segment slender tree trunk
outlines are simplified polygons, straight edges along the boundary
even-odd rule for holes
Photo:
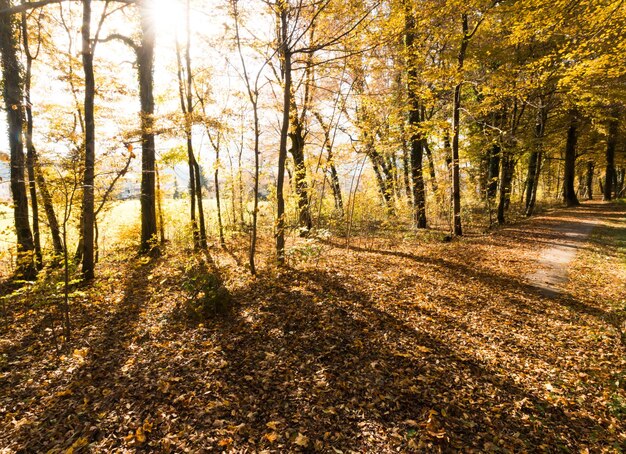
[[[91,0],[83,0],[82,50],[82,54],[85,82],[84,112],[85,120],[85,165],[83,183],[83,200],[82,204],[83,220],[83,227],[82,231],[83,243],[82,272],[84,279],[89,280],[94,279],[94,208],[95,132],[94,105],[95,89],[95,83],[93,63],[93,48],[91,42]]]
[[[610,201],[613,195],[614,183],[616,173],[615,170],[615,152],[617,141],[619,125],[618,120],[619,111],[615,108],[612,113],[612,117],[609,123],[607,143],[606,154],[606,160],[605,181],[603,195],[603,199],[606,201]]]
[[[285,166],[287,155],[287,144],[290,122],[290,113],[292,84],[291,51],[289,40],[288,19],[288,5],[282,4],[279,14],[280,24],[280,47],[279,51],[283,62],[283,115],[280,139],[277,176],[277,209],[276,232],[276,245],[277,261],[279,265],[284,265],[285,261],[285,213],[284,186]]]
[[[393,188],[393,184],[390,180],[391,176],[388,169],[385,164],[384,160],[380,154],[375,148],[372,140],[365,138],[368,143],[366,146],[366,155],[370,158],[376,178],[384,203],[388,210],[390,215],[394,215]]]
[[[26,56],[26,69],[24,77],[24,107],[26,114],[27,125],[25,134],[27,153],[26,159],[32,210],[34,240],[37,265],[41,266],[42,262],[38,214],[35,174],[35,150],[32,138],[33,130],[33,121],[31,99],[30,93],[31,91],[32,69],[33,57],[30,51],[28,29],[27,25],[26,14],[22,13],[21,20],[24,52]]]
[[[141,126],[142,152],[141,205],[141,235],[140,252],[158,255],[159,251],[156,241],[157,233],[155,177],[155,151],[153,77],[155,34],[154,26],[151,20],[149,0],[139,0],[138,5],[141,18],[141,44],[137,51],[140,102],[141,106],[140,118]]]
[[[330,173],[331,188],[333,193],[335,209],[343,216],[343,201],[338,173],[334,164],[333,149],[330,127],[325,124],[321,115],[319,112],[315,112],[314,114],[324,133],[324,146],[327,152],[327,169]]]
[[[158,220],[160,236],[160,243],[163,245],[166,241],[165,229],[164,220],[162,199],[163,197],[160,180],[160,176],[158,166],[155,161],[156,190],[156,195],[158,216]]]
[[[516,161],[512,155],[508,153],[507,165],[505,171],[505,210],[508,210],[510,208],[512,189],[513,191],[513,177],[514,177]]]
[[[615,186],[615,196],[616,198],[620,198],[624,197],[624,179],[626,176],[626,169],[622,168],[614,174],[616,175],[615,181],[616,179]]]
[[[505,215],[507,192],[509,191],[507,183],[507,170],[509,166],[509,162],[510,156],[506,152],[501,152],[497,197],[498,201],[497,212],[497,222],[501,225],[505,223]]]
[[[409,148],[407,142],[405,138],[404,126],[404,122],[401,122],[402,134],[402,154],[403,176],[404,187],[408,202],[409,206],[413,206],[412,190],[410,180],[410,167]]]
[[[526,198],[525,215],[528,217],[532,215],[535,206],[537,189],[539,184],[539,180],[541,168],[541,163],[543,155],[543,138],[545,130],[545,125],[547,118],[547,111],[540,100],[540,105],[537,116],[537,121],[535,127],[535,148],[532,152],[529,161],[526,194]]]
[[[453,114],[452,164],[452,188],[453,210],[453,233],[458,236],[462,236],[461,207],[460,170],[459,151],[460,117],[462,83],[458,83],[455,87],[454,91]],[[465,57],[470,38],[469,33],[468,17],[467,14],[462,14],[462,23],[463,37],[458,56],[458,71],[461,72],[464,65]]]
[[[590,160],[587,164],[586,181],[586,196],[588,200],[592,200],[593,198],[593,188],[594,166],[594,162]]]
[[[431,184],[432,190],[435,194],[438,190],[438,186],[437,181],[434,161],[431,149],[426,139],[424,139],[423,143],[423,147],[428,160],[428,164]]]
[[[526,216],[530,216],[532,213],[531,204],[533,191],[538,179],[538,172],[540,156],[539,152],[534,150],[529,157],[528,166],[528,171],[525,192],[525,198]]]
[[[578,120],[578,113],[575,109],[571,109],[569,114],[570,116],[570,124],[568,129],[565,156],[563,187],[563,195],[566,206],[570,207],[580,205],[575,190],[574,185],[576,165],[576,156]]]
[[[200,239],[200,235],[196,218],[196,196],[195,159],[193,152],[193,148],[191,134],[191,122],[187,108],[185,92],[187,89],[183,76],[183,70],[180,46],[177,41],[176,47],[177,67],[177,74],[179,85],[179,94],[182,114],[185,116],[185,131],[187,147],[188,166],[189,176],[190,210],[190,217],[194,249],[199,249],[201,244]]]
[[[239,150],[237,158],[237,163],[238,167],[237,172],[237,194],[239,205],[239,225],[242,230],[245,226],[245,214],[244,191],[242,163],[243,161],[243,143],[242,146]],[[235,184],[233,180],[233,225],[237,224],[236,220],[235,205],[234,186]],[[256,178],[256,167],[257,161],[255,157],[255,174],[254,178]],[[258,107],[253,107],[256,109]],[[260,134],[260,131],[257,132]],[[258,121],[258,119],[254,121]]]
[[[56,257],[62,257],[64,249],[57,217],[54,208],[51,195],[48,188],[47,183],[43,175],[43,172],[37,160],[37,156],[35,154],[35,176],[41,197],[48,222],[53,244],[54,253]]]
[[[254,90],[252,85],[241,46],[241,41],[239,33],[239,25],[238,4],[236,0],[231,3],[235,22],[236,40],[239,56],[241,60],[245,82],[249,99],[253,109],[254,127],[254,154],[255,162],[253,190],[253,207],[251,236],[249,254],[249,263],[251,274],[256,276],[256,268],[255,261],[257,237],[259,194],[260,153],[259,146],[260,130],[258,112],[258,85],[254,85]],[[241,225],[244,226],[243,188],[241,167],[244,144],[243,135],[243,126],[242,124],[241,141],[241,146],[238,157],[238,166],[239,188],[240,203]],[[233,208],[235,198],[233,189]]]
[[[24,94],[26,118],[27,125],[25,134],[27,154],[26,155],[26,164],[28,176],[32,216],[32,228],[35,251],[35,264],[38,269],[41,269],[43,265],[40,234],[38,201],[37,197],[35,169],[36,157],[36,152],[33,141],[33,120],[31,100],[30,94],[31,90],[32,70],[33,57],[30,51],[26,14],[22,13],[21,21],[22,27],[22,35],[24,52],[26,56],[26,69],[24,77]]]
[[[198,215],[200,248],[206,249],[208,245],[207,241],[206,226],[203,207],[202,189],[200,167],[193,153],[193,148],[190,148],[193,159],[193,165],[195,177],[196,190],[195,191],[197,199]],[[189,140],[189,145],[191,142],[191,137]]]
[[[11,189],[13,200],[15,226],[17,237],[17,258],[16,277],[27,279],[32,279],[36,277],[36,268],[33,257],[35,247],[29,221],[27,192],[24,175],[25,169],[25,162],[22,137],[23,126],[22,109],[22,84],[20,68],[17,56],[17,45],[11,15],[0,15],[0,50],[2,54],[3,90],[3,95],[6,108],[8,128],[10,153],[10,173]],[[0,9],[5,9],[12,6],[9,0],[0,0]]]
[[[487,183],[487,198],[493,199],[496,197],[498,184],[498,179],[500,164],[500,153],[501,151],[499,143],[494,143],[489,150],[488,164]]]
[[[414,224],[416,228],[423,229],[427,227],[425,196],[425,189],[423,173],[423,139],[422,135],[419,131],[421,121],[419,100],[418,95],[418,76],[417,71],[414,45],[415,37],[415,19],[410,6],[410,2],[405,2],[405,11],[404,15],[405,25],[405,48],[407,55],[407,96],[409,105],[408,120],[410,149],[411,151],[411,173],[413,185],[414,217]]]
[[[203,249],[207,249],[207,241],[206,226],[203,207],[202,189],[200,167],[194,154],[192,144],[192,126],[193,104],[193,80],[190,49],[191,49],[190,7],[190,0],[186,0],[186,39],[185,58],[186,72],[187,118],[188,118],[187,129],[188,136],[187,140],[189,153],[192,159],[195,178],[194,178],[196,187],[195,192],[197,200],[199,231],[199,246]]]
[[[219,178],[220,156],[220,137],[218,132],[215,147],[215,156],[216,160],[214,174],[214,181],[216,198],[217,212],[218,222],[219,236],[220,246],[225,248],[225,241],[224,237],[222,217],[221,206],[220,193]]]
[[[250,90],[252,106],[253,106],[254,126],[254,155],[255,161],[253,191],[253,202],[252,225],[249,258],[249,264],[252,275],[256,275],[255,257],[256,252],[258,216],[259,198],[259,185],[260,163],[260,152],[259,148],[260,128],[258,115],[258,111],[256,91],[254,93]],[[243,203],[241,203],[241,211],[243,217]],[[241,164],[238,170],[241,174]],[[240,188],[240,194],[244,191]]]
[[[42,264],[41,252],[38,208],[35,183],[39,188],[40,192],[51,233],[54,251],[54,255],[59,258],[62,254],[63,250],[58,221],[54,210],[51,196],[48,190],[46,182],[41,169],[38,164],[38,158],[36,149],[33,142],[33,134],[34,124],[32,110],[31,91],[32,69],[32,65],[35,58],[31,52],[29,44],[29,39],[27,21],[25,12],[22,15],[22,33],[24,52],[26,56],[25,89],[25,107],[27,123],[26,134],[27,157],[31,199],[33,215],[33,227],[35,247],[38,265]]]
[[[294,171],[295,189],[298,200],[298,214],[300,230],[300,236],[306,237],[312,228],[312,220],[310,210],[309,190],[306,178],[306,165],[304,157],[304,152],[305,140],[303,126],[297,115],[291,115],[291,126],[289,136],[292,145],[289,151],[293,157],[294,165]]]

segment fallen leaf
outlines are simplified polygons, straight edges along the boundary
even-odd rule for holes
[[[139,427],[136,431],[135,434],[135,438],[138,443],[144,443],[146,440],[146,436],[143,427]]]
[[[263,435],[263,437],[271,443],[275,442],[277,440],[278,436],[279,435],[275,432],[271,432]]]
[[[309,443],[309,438],[306,436],[300,433],[299,432],[294,442],[295,444],[300,446],[303,447],[307,447]]]

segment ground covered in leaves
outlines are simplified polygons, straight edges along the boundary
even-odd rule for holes
[[[58,354],[52,328],[59,288],[47,282],[28,287],[20,294],[6,298],[0,350],[0,452],[330,452],[611,452],[626,450],[626,359],[621,328],[626,312],[626,205],[591,204],[575,210],[562,210],[488,234],[443,243],[430,236],[401,235],[352,239],[348,250],[345,239],[332,237],[299,242],[291,251],[291,267],[280,271],[267,266],[255,280],[244,270],[245,250],[213,251],[206,256],[169,251],[163,258],[149,261],[123,257],[100,264],[98,280],[92,286],[72,289],[73,340],[70,348]],[[541,250],[564,239],[557,227],[564,222],[589,222],[599,221],[590,237],[580,239],[569,282],[560,294],[549,296],[530,285],[525,277],[536,271]]]

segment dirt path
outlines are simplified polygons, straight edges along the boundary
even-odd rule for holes
[[[579,248],[587,239],[593,230],[599,224],[597,219],[588,209],[583,212],[578,212],[576,218],[566,220],[561,224],[547,226],[552,231],[555,237],[546,248],[541,251],[538,261],[539,267],[535,272],[529,274],[525,277],[531,285],[539,289],[545,296],[555,296],[564,292],[564,286],[568,283],[569,266],[576,256]]]

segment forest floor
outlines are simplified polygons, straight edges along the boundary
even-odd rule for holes
[[[0,335],[0,452],[333,452],[620,452],[626,449],[626,351],[621,328],[626,315],[626,205],[591,203],[575,209],[560,210],[483,235],[470,236],[444,244],[429,236],[354,237],[348,250],[343,238],[301,240],[292,250],[290,267],[279,271],[266,264],[257,279],[245,272],[245,246],[225,251],[214,249],[206,257],[171,251],[157,260],[142,260],[121,254],[98,265],[98,278],[91,286],[72,289],[73,340],[69,351],[59,354],[55,348],[53,318],[60,291],[53,277],[6,298]],[[547,292],[529,278],[547,266],[542,254],[555,246],[574,249],[566,280],[561,274],[558,292]],[[578,225],[589,235],[566,235],[562,227]],[[261,260],[269,263],[270,241],[266,241]],[[228,305],[230,309],[212,315],[210,309]]]

